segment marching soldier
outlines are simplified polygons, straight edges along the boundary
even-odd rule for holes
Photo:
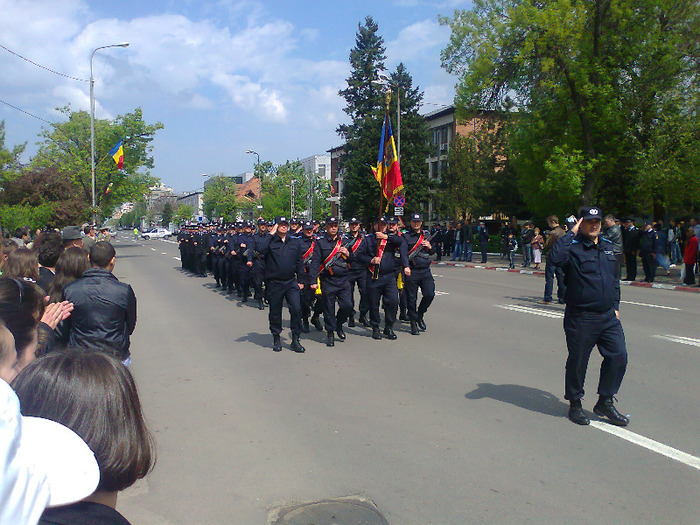
[[[402,273],[402,257],[407,256],[408,250],[406,242],[399,228],[399,220],[395,217],[391,217],[388,223],[387,230],[389,234],[399,236],[402,240],[402,242],[399,250],[394,253],[394,269],[397,280],[397,284],[399,307],[399,321],[408,321],[407,306],[407,298],[405,292],[405,287],[403,284],[399,288],[399,275],[401,275],[401,281],[405,283]]]
[[[282,350],[280,335],[282,330],[282,302],[286,299],[290,311],[292,338],[291,350],[300,353],[306,352],[300,341],[300,334],[302,329],[300,295],[300,290],[304,288],[303,247],[302,243],[288,235],[289,220],[285,217],[277,217],[275,225],[270,232],[272,234],[262,241],[258,248],[265,261],[265,273],[266,287],[269,303],[269,317],[270,329],[273,336],[273,350],[277,352]],[[249,250],[247,266],[252,267],[253,252]]]
[[[253,265],[251,269],[251,275],[254,292],[254,299],[257,301],[258,309],[263,310],[264,306],[263,300],[264,296],[263,288],[264,274],[265,267],[263,258],[258,248],[268,236],[267,222],[262,217],[257,220],[258,230],[254,236],[253,249]]]
[[[180,253],[181,265],[182,269],[188,269],[187,252],[187,246],[189,234],[187,226],[182,226],[177,236],[178,246]]]
[[[348,280],[350,284],[350,294],[353,310],[348,319],[348,327],[355,327],[355,308],[354,295],[355,285],[358,288],[360,297],[359,304],[359,322],[364,326],[369,326],[367,315],[369,308],[366,290],[367,274],[366,267],[360,264],[356,261],[348,262]],[[349,220],[349,227],[350,231],[349,236],[350,244],[348,248],[353,255],[353,257],[364,249],[363,242],[364,236],[360,229],[360,221],[354,217]]]
[[[435,249],[430,242],[427,233],[422,230],[422,214],[416,213],[411,215],[410,229],[404,236],[408,246],[408,257],[411,273],[405,277],[405,291],[408,303],[408,314],[410,322],[410,330],[412,335],[417,335],[422,331],[426,330],[424,315],[435,297],[435,284],[430,268],[430,255],[435,254]],[[417,309],[417,296],[419,287],[423,296]]]
[[[242,227],[242,233],[238,235],[236,245],[238,248],[238,258],[239,279],[238,283],[240,292],[239,297],[241,297],[243,303],[246,303],[250,294],[251,275],[252,265],[246,264],[249,259],[249,255],[253,254],[255,241],[252,232],[252,223],[248,221],[244,221]]]
[[[317,239],[315,245],[311,271],[312,283],[318,275],[321,283],[321,296],[326,334],[326,346],[334,347],[334,333],[341,341],[347,339],[342,326],[352,311],[352,304],[350,296],[350,286],[348,280],[348,266],[347,261],[351,259],[351,255],[347,247],[343,246],[343,240],[338,233],[338,217],[327,217],[326,222],[326,233]],[[338,306],[338,311],[336,316],[335,306],[337,300]],[[313,282],[312,288],[316,288],[317,284]]]
[[[394,263],[395,253],[399,251],[401,261],[405,274],[410,276],[411,270],[408,266],[407,256],[401,256],[400,248],[404,241],[398,235],[387,235],[387,218],[381,217],[374,223],[375,232],[365,236],[365,248],[363,253],[357,255],[357,261],[367,265],[367,289],[370,311],[370,318],[373,331],[372,335],[373,339],[381,339],[379,305],[383,299],[385,317],[384,336],[391,340],[398,338],[393,330],[398,306],[398,293]]]
[[[220,258],[222,257],[220,250],[223,240],[223,230],[221,225],[217,225],[216,232],[211,235],[209,241],[209,248],[211,259],[211,265],[217,288],[221,287],[221,273]]]
[[[315,246],[316,246],[316,240],[313,234],[313,225],[310,221],[306,221],[303,226],[301,242],[303,247],[303,255],[302,255],[304,270],[304,276],[303,281],[304,287],[301,291],[302,325],[302,332],[307,333],[310,331],[309,324],[309,319],[315,300],[315,286],[313,289],[311,284],[315,285],[316,281],[312,279],[311,269]]]

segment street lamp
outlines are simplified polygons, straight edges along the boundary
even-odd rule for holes
[[[258,207],[259,213],[261,213],[262,207],[261,201],[262,191],[262,173],[259,173],[259,202]],[[259,171],[260,163],[260,157],[258,153],[256,151],[252,150],[246,150],[245,154],[252,154],[256,155],[257,159],[257,161],[256,165]]]
[[[391,88],[396,88],[397,92],[397,153],[399,164],[401,164],[401,123],[400,100],[400,84],[393,84],[389,78],[383,74],[378,74],[378,80],[371,81],[372,84],[380,86],[387,86],[391,92]]]
[[[123,43],[97,47],[92,52],[90,60],[90,108],[91,148],[91,179],[92,197],[93,219],[93,224],[96,220],[96,195],[95,172],[95,148],[94,125],[95,102],[94,91],[93,60],[95,54],[98,50],[115,47],[129,47],[129,42],[123,42]]]

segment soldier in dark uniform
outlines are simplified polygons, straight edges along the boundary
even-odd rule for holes
[[[270,306],[269,311],[270,330],[273,335],[273,351],[282,351],[280,335],[282,330],[282,306],[285,298],[290,309],[292,338],[291,350],[300,353],[305,351],[299,340],[302,328],[301,315],[300,290],[304,288],[303,246],[300,240],[292,238],[288,235],[288,218],[279,216],[269,235],[258,247],[265,260],[265,271],[266,289]],[[252,250],[248,255],[248,266],[252,268]]]
[[[218,225],[215,233],[210,236],[209,243],[211,258],[212,273],[213,273],[217,288],[221,286],[221,272],[220,259],[222,255],[220,251],[223,240],[223,229],[221,225]]]
[[[328,217],[326,221],[326,233],[317,239],[315,245],[311,271],[312,282],[318,275],[321,285],[321,296],[326,334],[326,346],[333,347],[336,333],[341,341],[347,339],[342,326],[353,310],[350,294],[350,285],[348,281],[348,262],[352,256],[348,248],[344,246],[343,239],[338,233],[338,217]],[[336,300],[338,304],[337,316],[335,310]],[[316,282],[311,287],[316,288]]]
[[[302,227],[300,219],[297,217],[293,217],[290,222],[289,236],[290,235],[295,238],[301,239],[302,235]]]
[[[254,298],[257,302],[259,310],[264,310],[264,293],[263,289],[264,273],[264,260],[258,249],[258,247],[268,235],[267,224],[264,218],[259,218],[257,222],[258,230],[254,237],[253,250],[253,265],[251,269],[251,277],[254,290]]]
[[[404,236],[408,246],[408,257],[411,274],[405,277],[405,290],[407,297],[411,334],[418,335],[420,331],[426,330],[424,315],[435,297],[435,284],[430,268],[430,255],[435,254],[435,249],[428,239],[428,234],[422,230],[422,217],[420,213],[411,214],[410,229]],[[420,304],[417,308],[417,297],[419,287],[423,295]]]
[[[188,235],[186,226],[183,225],[177,235],[178,247],[180,254],[181,265],[182,269],[187,269],[186,239]]]
[[[408,308],[407,297],[403,285],[399,289],[399,276],[402,272],[403,267],[402,262],[403,258],[407,257],[408,249],[404,238],[399,227],[399,220],[395,217],[391,217],[388,222],[387,229],[387,234],[399,236],[402,240],[399,250],[394,252],[394,272],[397,279],[398,300],[399,308],[399,320],[405,322],[409,321],[408,314]],[[405,282],[402,274],[401,281]]]
[[[231,278],[229,288],[235,290],[236,294],[239,298],[242,296],[242,292],[240,279],[241,273],[241,254],[239,238],[243,232],[243,221],[237,221],[235,224],[235,233],[229,244],[231,257],[229,262],[230,264],[230,272]]]
[[[204,230],[204,226],[200,224],[197,231],[194,236],[194,271],[195,275],[203,277],[206,276],[206,258],[208,247],[208,242],[205,236]]]
[[[249,259],[249,255],[253,253],[255,249],[255,240],[252,233],[252,223],[244,220],[241,234],[239,234],[237,239],[238,253],[239,282],[240,296],[243,303],[246,303],[250,294],[251,276],[252,265],[246,264]]]
[[[590,422],[582,407],[581,400],[584,395],[584,382],[591,351],[596,344],[603,358],[598,387],[599,399],[593,409],[595,414],[606,417],[611,424],[625,427],[630,420],[618,412],[613,403],[613,397],[619,390],[627,365],[627,353],[624,334],[619,318],[620,291],[619,270],[611,242],[600,236],[602,213],[597,207],[583,208],[581,217],[566,234],[556,241],[550,253],[551,262],[564,270],[566,285],[564,328],[568,350],[565,379],[565,399],[570,401],[569,420],[580,425],[588,425]]]
[[[359,263],[367,265],[367,291],[370,310],[370,318],[373,331],[372,335],[373,339],[382,339],[382,333],[380,329],[380,302],[383,301],[385,316],[384,336],[392,340],[398,338],[393,330],[398,306],[398,294],[394,264],[395,252],[399,250],[404,241],[398,235],[387,235],[387,219],[382,217],[375,222],[375,232],[366,236],[363,243],[365,247],[364,252],[356,254],[356,258]],[[407,257],[402,262],[406,274],[410,276]]]
[[[221,262],[222,289],[226,290],[230,294],[233,288],[232,263],[233,255],[231,254],[235,241],[235,227],[233,224],[229,224],[226,233],[223,235],[221,252],[223,256]]]
[[[313,225],[309,220],[302,224],[302,236],[301,241],[303,248],[303,259],[304,273],[303,281],[304,287],[301,291],[302,325],[302,332],[309,333],[309,317],[315,302],[315,297],[316,287],[311,287],[317,283],[312,278],[311,270],[314,251],[316,240],[313,234]]]
[[[359,322],[364,326],[370,326],[366,315],[369,311],[369,307],[366,289],[367,270],[365,266],[356,261],[348,262],[348,282],[350,283],[351,299],[353,310],[348,319],[348,327],[355,327],[355,320],[354,315],[356,314],[354,296],[355,286],[358,288],[360,297],[359,302]],[[352,252],[353,256],[363,251],[364,247],[363,245],[364,235],[360,230],[360,220],[354,217],[349,220],[349,227],[350,231],[348,236],[349,244],[348,249]]]
[[[622,230],[623,247],[623,251],[625,259],[626,275],[626,281],[635,281],[637,274],[637,252],[639,249],[640,231],[636,228],[633,220],[628,218],[623,220],[624,226]]]

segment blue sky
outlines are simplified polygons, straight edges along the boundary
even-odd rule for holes
[[[303,1],[299,0],[257,1],[158,1],[0,0],[3,23],[0,33],[0,44],[42,65],[74,77],[89,78],[89,56],[94,47],[128,41],[131,47],[102,50],[95,56],[94,69],[98,118],[110,118],[142,106],[147,122],[161,121],[165,126],[154,141],[155,175],[179,192],[200,189],[204,174],[238,174],[251,169],[256,157],[244,153],[249,148],[276,164],[321,153],[342,143],[334,129],[345,120],[342,99],[337,95],[349,73],[348,57],[358,25],[368,15],[374,16],[387,48],[386,66],[391,71],[402,60],[425,95],[424,113],[453,102],[455,80],[440,68],[439,54],[448,42],[449,30],[438,25],[437,17],[470,6],[467,0]],[[51,122],[61,118],[53,108],[70,104],[73,109],[89,109],[89,84],[64,78],[35,67],[0,49],[0,99]],[[0,120],[5,120],[8,146],[28,141],[28,156],[36,150],[37,135],[45,123],[0,104]]]

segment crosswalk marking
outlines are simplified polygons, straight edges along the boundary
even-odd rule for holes
[[[563,312],[555,310],[551,310],[535,308],[517,305],[493,305],[503,309],[508,310],[551,318],[562,319],[564,316]]]
[[[687,345],[700,347],[700,339],[695,339],[687,337],[679,336],[668,334],[662,335],[653,335],[652,337],[678,343]]]
[[[619,302],[626,304],[649,307],[654,308],[665,309],[677,311],[681,311],[681,309],[679,308],[652,304],[635,302],[631,301],[623,301],[625,300]]]
[[[449,295],[449,292],[435,291],[435,295],[437,296],[442,295]]]

